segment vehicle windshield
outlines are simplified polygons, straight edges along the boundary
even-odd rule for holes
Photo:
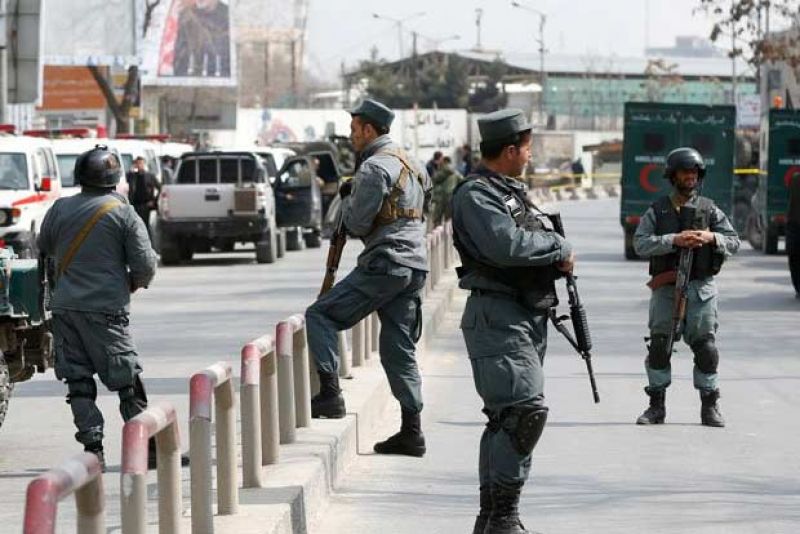
[[[128,169],[128,170],[132,169],[134,159],[132,154],[130,153],[121,153],[120,156],[122,160],[124,169]]]
[[[57,154],[57,161],[61,177],[62,187],[75,187],[76,185],[74,177],[74,171],[75,163],[78,157],[78,154]]]
[[[29,189],[27,162],[26,157],[24,153],[0,153],[0,189],[6,190]]]

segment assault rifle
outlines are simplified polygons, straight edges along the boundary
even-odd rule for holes
[[[683,333],[688,297],[688,290],[695,252],[693,248],[681,248],[679,256],[677,271],[667,271],[653,277],[647,286],[654,290],[666,285],[675,284],[674,297],[671,326],[667,341],[666,354],[672,354],[675,341],[680,341]],[[695,217],[696,208],[684,205],[680,210],[681,228],[691,228]]]
[[[570,273],[565,273],[566,284],[570,311],[569,315],[558,316],[556,308],[550,308],[550,319],[554,326],[566,339],[585,361],[592,391],[594,402],[599,404],[600,400],[591,360],[591,352],[592,344],[586,312],[578,293],[575,276]],[[555,232],[565,238],[565,233],[560,213],[546,214]],[[572,321],[574,336],[563,323],[569,317]]]
[[[343,250],[347,241],[346,229],[343,220],[343,215],[340,211],[337,226],[331,237],[326,264],[326,270],[319,296],[321,296],[328,292],[334,285]]]

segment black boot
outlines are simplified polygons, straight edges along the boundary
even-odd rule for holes
[[[522,485],[514,487],[502,486],[496,484],[491,487],[492,507],[492,512],[485,529],[485,534],[539,534],[525,529],[521,522],[518,510],[519,501]]]
[[[106,466],[102,441],[96,441],[98,442],[91,443],[84,446],[84,451],[94,454],[98,459],[101,466],[101,470],[104,474],[106,471]]]
[[[663,424],[666,416],[665,403],[665,389],[656,390],[646,387],[645,392],[650,396],[650,402],[649,406],[641,416],[637,419],[636,424],[642,425],[657,424]]]
[[[157,462],[156,443],[155,438],[150,438],[148,442],[148,470],[152,470],[157,468]],[[188,454],[181,454],[181,466],[185,467],[190,465],[190,460]]]
[[[476,519],[472,534],[484,534],[484,532],[490,516],[492,508],[491,493],[489,486],[480,486],[480,509],[479,514]]]
[[[425,440],[421,430],[420,414],[402,408],[402,419],[401,430],[383,442],[379,442],[374,445],[374,451],[379,454],[395,454],[419,457],[423,457],[426,451]]]
[[[719,390],[714,390],[712,391],[700,391],[701,403],[701,419],[702,425],[714,427],[725,427],[725,422],[717,403],[720,396]]]
[[[342,418],[346,415],[345,402],[339,386],[339,379],[338,374],[319,371],[318,373],[320,381],[320,392],[311,401],[312,418],[328,418],[335,419]]]

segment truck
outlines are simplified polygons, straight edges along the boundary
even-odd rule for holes
[[[760,139],[760,159],[757,191],[753,197],[752,208],[747,223],[746,236],[752,247],[767,254],[777,254],[779,247],[779,240],[786,234],[786,212],[788,201],[788,187],[794,175],[800,174],[800,111],[787,109],[771,109],[762,117],[762,129]]]
[[[706,174],[702,184],[702,195],[711,198],[726,214],[731,215],[734,167],[736,110],[734,106],[627,102],[624,111],[624,125],[620,220],[624,233],[624,254],[626,259],[637,259],[633,244],[633,236],[642,216],[654,201],[670,192],[671,185],[663,176],[666,157],[669,152],[678,147],[689,146],[699,151],[706,163]]]
[[[192,152],[183,154],[176,170],[175,183],[164,185],[159,198],[155,241],[164,265],[173,265],[183,261],[190,261],[195,252],[208,251],[212,246],[225,251],[233,250],[236,243],[254,243],[257,263],[274,263],[278,255],[278,245],[275,197],[263,159],[253,152],[235,151],[214,151],[210,152]]]
[[[9,402],[15,384],[28,380],[36,373],[43,373],[54,365],[53,338],[50,329],[51,315],[47,308],[50,290],[45,259],[20,259],[11,247],[0,248],[0,426],[2,426],[9,408]]]

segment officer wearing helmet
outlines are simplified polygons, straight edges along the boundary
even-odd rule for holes
[[[715,338],[718,327],[717,292],[714,277],[720,270],[725,259],[738,251],[741,241],[726,215],[708,198],[700,195],[701,185],[706,173],[705,163],[699,152],[692,148],[679,148],[668,153],[664,175],[672,185],[672,193],[655,201],[642,218],[634,236],[634,246],[637,254],[650,260],[650,274],[654,276],[677,269],[680,248],[694,249],[694,259],[690,277],[683,339],[693,352],[694,359],[693,383],[701,396],[701,424],[721,428],[725,423],[718,405],[719,393],[717,370],[719,359]],[[649,384],[645,389],[650,401],[649,407],[637,420],[637,424],[662,424],[666,418],[665,393],[671,382],[671,354],[667,353],[668,334],[671,328],[675,284],[654,288],[650,298],[649,317],[650,342],[645,364]],[[696,210],[692,224],[681,225],[680,211],[685,207],[692,207]]]
[[[146,288],[154,277],[157,261],[144,224],[126,198],[114,192],[122,173],[119,160],[107,147],[99,145],[77,157],[74,174],[82,189],[78,195],[57,200],[44,219],[37,242],[41,253],[49,257],[55,272],[55,286],[51,301],[56,359],[55,371],[58,378],[66,383],[68,390],[67,401],[70,405],[77,431],[75,437],[85,450],[96,454],[103,461],[104,418],[95,403],[97,389],[93,374],[97,374],[104,385],[119,396],[121,415],[126,422],[147,408],[147,400],[140,376],[142,370],[129,329],[130,295],[140,288]]]

